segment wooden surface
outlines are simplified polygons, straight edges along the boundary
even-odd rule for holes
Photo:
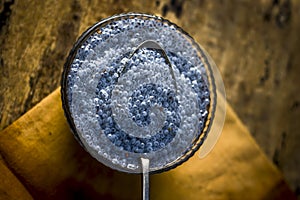
[[[31,200],[32,198],[28,191],[26,189],[14,175],[7,167],[4,160],[0,156],[0,198],[1,200],[8,199],[12,199],[19,200],[17,199]]]
[[[58,89],[6,129],[0,132],[0,152],[8,166],[25,186],[35,199],[141,199],[141,176],[117,172],[106,167],[99,163],[87,153],[83,149],[75,140],[69,129],[62,110],[59,89]],[[200,159],[196,154],[189,160],[175,169],[164,173],[150,176],[151,199],[238,199],[297,199],[287,185],[278,169],[267,159],[246,129],[228,104],[226,120],[223,133],[214,150],[205,159]],[[10,185],[5,185],[10,189]]]
[[[227,99],[268,157],[281,170],[296,194],[300,196],[300,130],[300,95],[299,91],[300,57],[300,0],[231,0],[227,1],[221,0],[132,0],[128,1],[110,0],[66,0],[62,1],[50,0],[45,1],[35,0],[1,0],[0,6],[0,130],[5,128],[35,105],[59,86],[62,67],[68,52],[78,36],[87,28],[96,22],[111,15],[126,12],[143,12],[160,15],[176,23],[193,36],[211,55],[220,69],[224,79],[227,95]]]

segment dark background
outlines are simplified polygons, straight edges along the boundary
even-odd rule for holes
[[[60,86],[61,73],[66,56],[79,35],[87,28],[96,22],[111,15],[126,12],[143,12],[163,16],[179,25],[191,35],[207,50],[216,63],[222,73],[226,89],[228,103],[232,106],[270,160],[281,170],[291,187],[299,197],[300,193],[300,156],[299,152],[300,136],[300,93],[299,89],[300,61],[300,0],[228,0],[195,0],[187,1],[181,0],[133,1],[96,1],[90,0],[40,1],[0,0],[0,130],[5,128],[54,90]]]

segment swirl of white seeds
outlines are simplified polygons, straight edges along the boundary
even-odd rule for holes
[[[68,103],[77,134],[86,146],[87,150],[97,159],[105,164],[118,170],[136,173],[141,171],[140,162],[141,157],[148,158],[150,162],[150,171],[160,169],[182,157],[186,152],[190,150],[194,141],[202,132],[207,119],[210,101],[210,95],[206,72],[205,68],[195,47],[190,38],[170,24],[158,19],[136,17],[129,18],[125,17],[108,22],[102,25],[83,42],[76,53],[67,76],[67,87]],[[175,78],[171,75],[169,67],[160,52],[150,48],[142,48],[133,55],[129,56],[142,42],[152,40],[158,43],[165,51],[171,63]]]

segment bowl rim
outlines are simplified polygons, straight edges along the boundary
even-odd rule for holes
[[[116,168],[114,164],[109,165],[109,164],[100,160],[96,157],[96,153],[99,156],[96,152],[92,152],[87,149],[86,145],[88,146],[86,142],[80,138],[75,127],[75,124],[71,114],[69,104],[67,91],[68,89],[67,77],[69,73],[72,63],[77,53],[77,51],[87,39],[101,27],[109,23],[123,18],[127,19],[134,18],[151,19],[158,20],[171,26],[172,26],[186,37],[194,48],[196,48],[198,54],[206,70],[207,81],[210,93],[210,101],[208,110],[209,112],[203,128],[202,133],[198,134],[197,136],[190,145],[191,148],[186,151],[181,157],[169,163],[161,168],[148,171],[150,174],[154,174],[168,171],[175,168],[183,163],[193,156],[200,147],[201,147],[209,132],[215,115],[217,100],[217,96],[215,80],[213,73],[212,67],[209,61],[210,57],[203,47],[198,44],[189,34],[176,24],[171,22],[167,19],[154,15],[142,13],[135,13],[131,12],[129,13],[124,13],[111,16],[112,17],[105,18],[86,29],[80,36],[74,44],[69,53],[64,64],[61,79],[61,98],[64,114],[70,127],[72,133],[81,146],[93,157],[99,162],[113,169],[123,172],[132,173],[134,174],[143,172],[129,171]],[[101,156],[104,160],[108,160],[111,164],[111,161]]]

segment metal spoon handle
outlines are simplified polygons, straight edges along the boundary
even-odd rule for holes
[[[143,200],[149,200],[149,159],[141,158],[142,167],[143,177]]]

